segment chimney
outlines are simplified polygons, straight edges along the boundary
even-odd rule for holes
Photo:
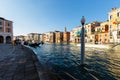
[[[112,11],[116,10],[118,8],[115,7],[111,9],[113,10]]]

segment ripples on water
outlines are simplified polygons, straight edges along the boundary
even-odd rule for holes
[[[85,67],[81,69],[80,66],[80,47],[72,45],[60,44],[46,44],[38,48],[32,48],[36,53],[38,57],[40,62],[44,65],[50,68],[52,72],[53,72],[59,75],[62,79],[69,80],[75,79],[79,80],[83,79],[84,80],[96,80],[94,79],[103,80],[120,80],[120,53],[118,52],[112,52],[109,50],[104,49],[90,48],[86,48],[85,51],[85,62],[86,66]],[[62,76],[65,75],[66,75],[70,77],[72,78],[67,78]],[[92,76],[93,78],[90,77]]]

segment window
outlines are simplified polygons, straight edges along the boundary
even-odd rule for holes
[[[104,35],[107,36],[107,34]]]
[[[110,32],[110,36],[112,36],[112,32]]]
[[[112,19],[112,15],[110,15],[110,21]]]
[[[112,28],[111,24],[110,27],[111,28]]]
[[[0,27],[2,24],[2,22],[0,22]]]
[[[10,32],[10,28],[9,29],[8,27],[7,32]]]
[[[2,22],[0,22],[0,25],[2,25]]]
[[[118,12],[117,15],[117,17],[120,17],[120,12]]]
[[[2,31],[2,27],[0,27],[0,31]]]
[[[120,24],[118,24],[118,29],[120,29]]]
[[[109,38],[112,39],[112,37]]]
[[[118,35],[120,35],[120,31],[118,31]]]
[[[104,40],[107,41],[107,39]]]
[[[10,26],[9,22],[8,25],[9,26]]]
[[[105,31],[108,32],[108,25],[105,25]]]

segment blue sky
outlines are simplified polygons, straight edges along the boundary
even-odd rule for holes
[[[13,21],[14,33],[14,35],[25,35],[29,33],[43,33],[57,30],[64,31],[64,27],[67,27],[67,30],[70,31],[75,27],[81,25],[80,20],[82,16],[85,16],[86,20],[86,23],[89,23],[95,21],[106,21],[108,18],[108,12],[112,10],[110,9],[114,7],[120,8],[120,0],[0,0],[0,17],[2,17]]]

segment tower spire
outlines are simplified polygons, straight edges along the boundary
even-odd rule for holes
[[[67,32],[67,28],[65,26],[65,32]]]

